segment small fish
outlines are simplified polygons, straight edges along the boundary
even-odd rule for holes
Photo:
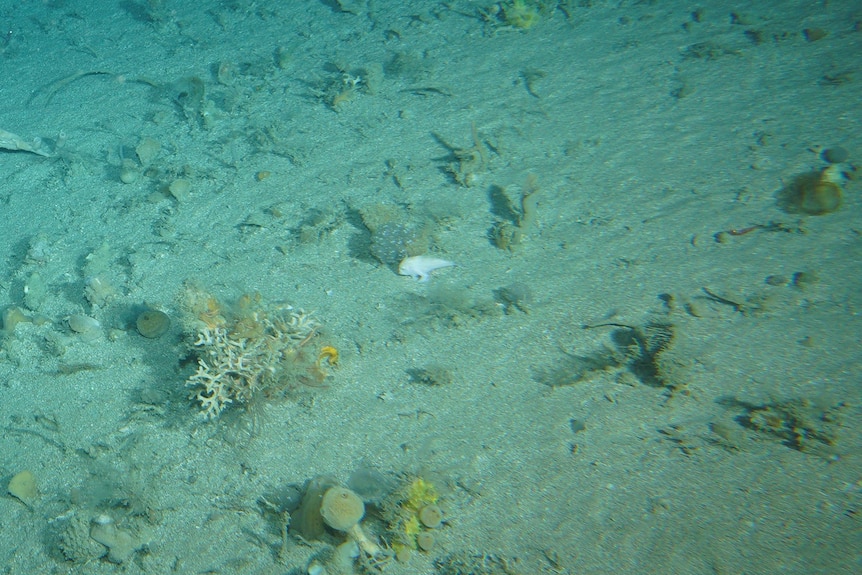
[[[405,258],[399,265],[398,270],[398,274],[412,277],[420,281],[428,281],[431,272],[437,269],[456,265],[454,262],[429,256],[420,255]]]

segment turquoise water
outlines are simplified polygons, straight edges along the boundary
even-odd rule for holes
[[[860,327],[862,256],[859,187],[859,9],[852,3],[663,2],[365,1],[65,1],[1,5],[0,208],[0,288],[3,334],[0,350],[0,562],[6,573],[346,573],[378,570],[392,574],[669,573],[852,573],[860,570]],[[331,527],[320,503],[329,489],[344,486],[364,500],[363,534]]]

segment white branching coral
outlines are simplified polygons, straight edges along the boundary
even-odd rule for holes
[[[300,355],[300,348],[311,340],[320,326],[310,315],[286,307],[271,314],[258,310],[236,319],[231,326],[203,324],[198,330],[197,338],[192,345],[198,355],[198,370],[186,381],[186,385],[193,388],[192,396],[200,405],[203,415],[208,419],[215,419],[230,403],[248,403],[256,394],[274,390],[282,390],[294,384],[293,379],[300,380],[303,366]]]

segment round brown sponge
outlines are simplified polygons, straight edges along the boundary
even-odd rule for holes
[[[385,556],[385,551],[375,542],[365,534],[360,523],[365,511],[363,500],[354,491],[340,486],[336,486],[328,489],[323,495],[320,508],[320,513],[325,523],[330,527],[336,530],[346,532],[369,557],[378,558]]]
[[[365,510],[363,501],[356,493],[349,489],[336,486],[327,490],[322,499],[320,513],[328,526],[339,531],[348,531],[360,522],[364,515]]]

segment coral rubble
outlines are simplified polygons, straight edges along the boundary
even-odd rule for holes
[[[185,383],[194,389],[192,396],[200,405],[203,415],[208,419],[216,419],[230,403],[246,404],[259,395],[267,396],[285,392],[298,385],[319,383],[326,376],[313,354],[304,354],[302,349],[318,331],[320,325],[311,315],[284,305],[273,310],[261,308],[241,308],[241,313],[222,322],[200,322],[192,347],[197,352],[198,369]]]

